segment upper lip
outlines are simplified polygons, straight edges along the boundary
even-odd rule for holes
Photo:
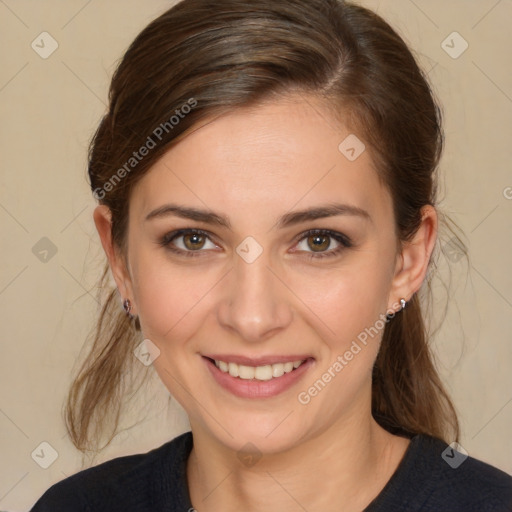
[[[304,361],[312,356],[302,354],[300,355],[277,355],[254,357],[249,357],[240,355],[224,354],[208,354],[202,356],[214,360],[223,361],[227,363],[234,363],[249,366],[260,366],[299,361]]]

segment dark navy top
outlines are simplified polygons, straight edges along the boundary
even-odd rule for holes
[[[193,443],[192,432],[188,432],[146,453],[120,457],[81,471],[57,483],[48,489],[29,512],[194,512],[190,499],[186,475],[186,465]],[[472,457],[466,457],[448,446],[442,441],[426,435],[414,435],[397,469],[381,492],[363,512],[512,512],[512,476]]]

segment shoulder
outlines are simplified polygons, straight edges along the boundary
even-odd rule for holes
[[[432,512],[508,512],[512,511],[512,476],[482,461],[456,450],[441,440],[427,435],[416,435],[412,439],[401,463],[382,494],[382,504],[394,502],[401,505],[394,510]],[[379,507],[371,510],[388,510]]]
[[[451,491],[455,495],[462,500],[464,496],[480,497],[483,501],[487,500],[492,501],[508,500],[509,510],[512,510],[512,477],[506,473],[491,465],[468,455],[448,445],[444,441],[428,436],[420,436],[419,443],[420,449],[419,454],[425,456],[428,461],[426,467],[432,469],[436,483]]]
[[[31,512],[92,512],[107,511],[112,512],[120,510],[146,511],[168,510],[169,502],[176,495],[178,499],[187,499],[188,493],[186,486],[186,462],[192,446],[192,434],[188,432],[146,453],[119,457],[79,472],[55,484],[46,491],[32,508]]]

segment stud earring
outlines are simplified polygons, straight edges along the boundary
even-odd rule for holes
[[[134,317],[131,313],[132,306],[131,303],[129,299],[125,299],[123,303],[123,307],[125,311],[127,316],[131,319],[135,318]]]
[[[401,298],[400,301],[401,306],[401,310],[400,311],[404,309],[405,309],[405,308],[407,304],[406,300],[403,298]]]

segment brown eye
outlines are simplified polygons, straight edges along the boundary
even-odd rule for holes
[[[202,249],[205,244],[206,237],[202,235],[197,233],[191,233],[189,234],[183,235],[183,242],[186,248],[190,250],[197,250]]]
[[[329,248],[331,240],[330,239],[331,237],[324,235],[320,235],[316,234],[308,237],[307,240],[308,247],[314,252],[320,252],[324,251]]]
[[[218,250],[219,248],[211,239],[211,237],[209,233],[194,229],[183,229],[168,233],[160,240],[159,244],[171,252],[183,256],[200,256],[212,250]]]
[[[352,247],[353,243],[349,237],[341,233],[329,230],[319,229],[314,230],[310,230],[299,235],[299,241],[296,247],[298,251],[308,258],[320,258],[331,257],[340,255],[344,250]]]

